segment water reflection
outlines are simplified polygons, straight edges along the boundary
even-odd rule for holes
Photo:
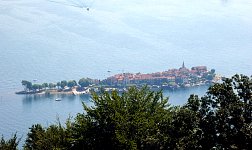
[[[37,105],[41,104],[42,105],[54,105],[60,103],[64,104],[65,105],[70,105],[70,106],[78,102],[80,106],[83,101],[87,106],[92,106],[93,104],[91,100],[91,95],[77,95],[61,94],[57,94],[49,95],[51,94],[46,95],[42,94],[44,95],[24,95],[22,98],[23,105],[29,106],[30,105],[31,106],[32,104]],[[182,105],[186,103],[188,101],[187,100],[191,94],[196,94],[200,96],[201,96],[205,95],[209,86],[199,86],[197,87],[185,88],[172,91],[168,90],[163,90],[164,96],[169,97],[169,103],[171,103],[173,105]],[[60,101],[55,101],[56,98],[60,98],[62,100]]]
[[[43,102],[50,101],[55,101],[57,99],[61,99],[61,101],[74,102],[76,100],[81,100],[81,101],[89,103],[91,99],[91,96],[89,95],[79,95],[75,96],[77,95],[65,94],[37,94],[33,95],[23,95],[22,97],[22,101],[24,105],[30,105],[35,102],[39,102],[39,103],[43,101]]]
[[[24,95],[23,94],[22,99],[23,104],[27,104],[25,105],[29,104],[29,106],[32,102],[39,101],[45,101],[51,98],[50,94],[49,96],[47,95]]]

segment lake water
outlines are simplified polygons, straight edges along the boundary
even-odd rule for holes
[[[171,68],[179,68],[184,60],[187,68],[198,65],[206,65],[209,69],[215,68],[217,73],[228,76],[238,73],[252,75],[252,0],[138,0],[39,0],[0,0],[0,129],[0,133],[7,137],[17,131],[19,135],[25,135],[32,124],[37,123],[48,125],[55,122],[57,115],[63,121],[70,115],[74,115],[82,110],[81,101],[91,105],[87,97],[64,96],[60,102],[53,101],[56,97],[40,97],[15,95],[14,92],[22,89],[21,80],[30,80],[37,79],[39,83],[73,79],[77,80],[83,77],[87,77],[103,79],[110,75],[123,72],[135,72],[147,73],[161,71]],[[165,96],[170,96],[170,102],[175,105],[185,103],[191,92],[203,95],[208,87],[198,87],[187,90],[181,90],[174,92],[165,92]],[[78,6],[89,6],[89,11]],[[109,69],[111,73],[107,74]]]

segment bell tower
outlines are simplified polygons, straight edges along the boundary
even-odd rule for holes
[[[182,68],[185,68],[185,65],[183,60]]]

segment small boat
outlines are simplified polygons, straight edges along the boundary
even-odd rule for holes
[[[56,98],[55,101],[61,101],[61,98]]]

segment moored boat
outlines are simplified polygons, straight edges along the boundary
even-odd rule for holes
[[[61,98],[56,98],[55,101],[61,101]]]

